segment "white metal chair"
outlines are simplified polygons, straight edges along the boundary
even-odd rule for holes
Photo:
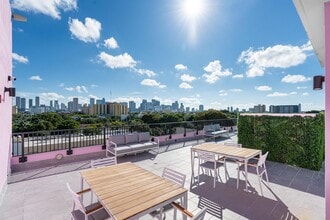
[[[108,157],[100,159],[92,160],[91,161],[91,167],[94,168],[105,166],[113,165],[117,164],[117,160],[115,156],[111,157]]]
[[[240,144],[233,142],[224,142],[223,144],[226,146],[230,146],[242,148],[242,144]],[[243,163],[245,162],[238,160],[230,158],[226,158],[226,162],[231,162],[239,164],[237,165],[239,166]]]
[[[74,220],[96,220],[113,219],[106,211],[103,207],[99,202],[93,203],[85,207],[81,196],[84,193],[90,192],[92,190],[88,189],[78,192],[74,192],[71,188],[69,184],[70,183],[67,183],[67,187],[73,199],[73,209],[71,213],[71,219]]]
[[[189,219],[196,220],[203,220],[205,216],[207,209],[206,207],[205,207],[195,215],[194,215],[183,207],[177,203],[176,202],[172,202],[171,204],[174,208],[174,219],[176,219],[177,210],[178,210],[183,213],[182,214],[187,216]]]
[[[182,187],[184,187],[185,181],[186,179],[186,175],[172,169],[165,167],[163,170],[162,177],[179,185]],[[164,209],[166,209],[164,206],[162,209],[158,211],[159,213],[159,218],[162,219],[162,217]],[[180,198],[181,205],[183,202],[183,198]]]
[[[263,193],[261,183],[263,179],[263,175],[265,174],[266,180],[269,187],[268,173],[267,175],[266,163],[265,165],[265,163],[269,152],[266,152],[266,153],[260,156],[259,160],[257,160],[253,159],[249,161],[247,168],[247,172],[250,173],[256,174],[258,177],[261,193],[263,196]],[[240,172],[244,172],[242,173],[246,175],[245,173],[245,169],[244,164],[243,164],[238,167],[237,186],[238,189],[240,177]]]
[[[211,177],[212,175],[212,170],[214,173],[214,178],[213,185],[214,189],[215,187],[216,178],[219,177],[220,179],[219,168],[224,165],[226,178],[228,177],[228,173],[227,171],[225,158],[223,159],[218,159],[215,154],[208,152],[201,151],[197,151],[198,161],[198,184],[199,182],[200,174],[200,170],[203,169],[204,169],[210,172]]]

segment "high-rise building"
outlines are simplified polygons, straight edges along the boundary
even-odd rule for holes
[[[59,110],[59,105],[58,100],[55,100],[54,102],[54,106],[55,110]]]
[[[172,111],[176,111],[174,112],[178,111],[179,107],[179,105],[178,101],[174,101],[176,102],[172,103]]]
[[[20,102],[21,101],[20,107],[21,111],[25,111],[26,109],[26,99],[25,98],[21,98]]]
[[[131,112],[135,112],[136,110],[136,103],[133,101],[129,101],[129,106],[128,111]]]
[[[253,112],[256,113],[265,113],[266,111],[266,106],[264,105],[259,104],[255,106],[254,105]]]
[[[145,99],[143,99],[140,105],[140,112],[144,112],[147,111],[147,100]]]
[[[200,104],[202,105],[199,105],[199,110],[200,112],[204,111],[204,105]]]
[[[29,99],[29,108],[32,108],[33,104],[33,100],[31,99]]]
[[[37,109],[40,105],[40,98],[41,97],[37,96],[35,98],[35,107],[37,107]]]
[[[78,106],[79,108],[78,102],[78,98],[73,98],[72,111],[74,112],[78,112]]]
[[[50,100],[50,108],[54,107],[53,106],[53,100]]]
[[[281,105],[273,106],[275,105],[270,105],[269,110],[270,113],[301,113],[301,104],[297,104],[299,105]]]
[[[20,97],[16,97],[16,105],[17,109],[20,109],[21,107],[21,98]]]
[[[90,98],[90,102],[89,107],[91,107],[92,108],[95,103],[95,98]]]
[[[180,103],[180,112],[184,112],[184,107],[183,103]]]

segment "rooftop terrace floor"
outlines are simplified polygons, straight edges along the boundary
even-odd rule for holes
[[[188,202],[188,209],[194,213],[198,212],[204,206],[208,206],[208,212],[205,219],[325,219],[324,172],[313,171],[269,161],[266,162],[270,184],[270,188],[263,184],[263,197],[261,194],[257,177],[249,174],[249,185],[248,192],[244,191],[245,185],[242,178],[239,189],[236,189],[236,179],[237,175],[236,166],[232,163],[227,163],[230,179],[226,181],[223,170],[221,170],[221,178],[224,182],[217,182],[214,189],[212,179],[207,176],[201,176],[200,184],[191,184],[190,146],[199,144],[195,141],[185,143],[173,144],[161,147],[161,153],[156,156],[150,153],[143,153],[135,155],[120,157],[118,163],[130,161],[161,176],[164,167],[169,167],[187,175],[185,187],[189,189]],[[75,191],[80,190],[80,170],[89,169],[90,161],[82,161],[76,163],[13,174],[9,180],[3,201],[0,207],[0,219],[7,220],[65,220],[70,219],[70,212],[72,208],[72,200],[66,186],[67,181]],[[173,219],[173,210],[167,210],[165,219]],[[150,215],[141,219],[153,219]],[[230,141],[236,141],[234,136]],[[85,196],[86,202],[90,199]],[[220,139],[219,142],[228,140]]]

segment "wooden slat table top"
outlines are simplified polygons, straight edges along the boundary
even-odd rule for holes
[[[188,191],[180,186],[138,166],[132,163],[124,163],[95,169],[82,171],[81,174],[82,178],[87,182],[92,190],[97,196],[99,200],[110,214],[116,219],[126,219],[179,195],[182,195]]]
[[[247,148],[243,148],[231,146],[227,146],[220,143],[202,143],[204,144],[197,145],[192,147],[192,150],[197,150],[215,153],[221,155],[229,157],[237,158],[242,159],[248,159],[255,156],[260,154],[261,150]]]

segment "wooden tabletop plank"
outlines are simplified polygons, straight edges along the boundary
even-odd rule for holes
[[[155,204],[159,204],[178,195],[183,195],[186,191],[181,188],[174,191],[172,191],[169,193],[163,194],[154,199],[150,199],[147,201],[138,200],[139,204],[139,205],[132,207],[134,208],[123,210],[123,211],[116,214],[116,218],[119,219],[124,219],[128,218],[127,216],[131,217],[151,207],[155,206]]]
[[[134,164],[130,163],[121,164],[100,168],[83,171],[81,173],[82,176],[107,210],[117,219],[125,219],[156,206],[172,198],[185,194],[187,190],[180,186],[157,175],[145,170]]]
[[[198,150],[210,152],[219,154],[225,156],[238,158],[245,159],[250,158],[256,155],[260,154],[261,150],[246,148],[242,148],[231,146],[227,146],[219,143],[205,143],[203,144],[194,146],[194,147],[191,148],[194,150]]]

